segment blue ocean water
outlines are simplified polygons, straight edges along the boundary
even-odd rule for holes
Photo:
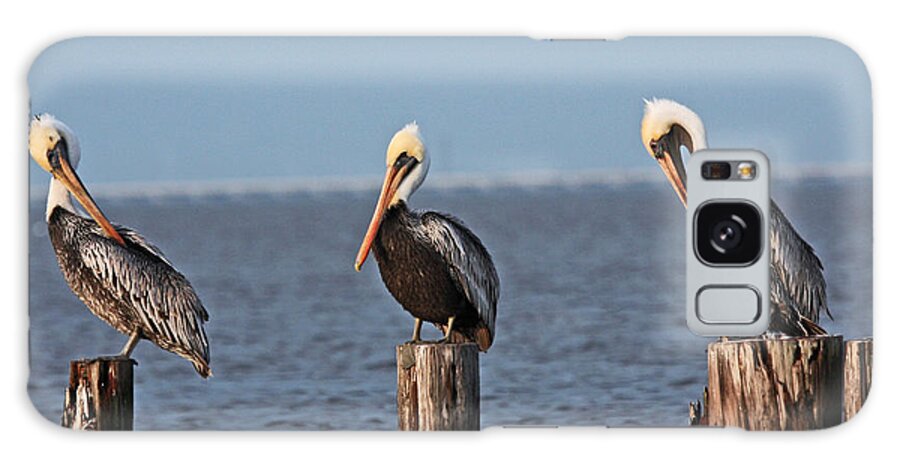
[[[354,273],[353,260],[373,209],[377,191],[261,193],[128,197],[96,196],[109,218],[143,232],[191,280],[211,315],[208,328],[214,377],[202,381],[187,362],[144,341],[136,350],[135,429],[396,429],[394,346],[410,338],[413,320],[385,291],[373,261]],[[665,181],[574,186],[431,189],[427,185],[412,198],[412,207],[450,212],[460,217],[479,235],[493,255],[502,283],[495,344],[481,359],[482,425],[687,425],[687,405],[701,394],[706,378],[706,340],[691,335],[683,322],[683,209]],[[814,177],[773,184],[773,197],[825,262],[829,301],[836,321],[823,321],[826,329],[852,338],[872,335],[872,187],[870,177]],[[42,198],[31,200],[29,264],[30,368],[29,393],[37,409],[52,422],[60,420],[69,359],[119,352],[126,339],[90,314],[64,283],[47,237]],[[438,332],[430,328],[424,335],[437,338]]]

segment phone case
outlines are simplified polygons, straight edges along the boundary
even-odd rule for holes
[[[839,43],[819,38],[628,38],[615,41],[512,38],[313,38],[87,37],[55,43],[37,57],[29,73],[29,233],[30,399],[45,418],[71,428],[157,430],[415,430],[480,429],[496,426],[729,426],[770,430],[824,428],[851,418],[861,406],[871,381],[872,289],[872,100],[868,74],[857,54]],[[685,324],[685,162],[696,150],[755,149],[767,155],[771,172],[771,300],[774,322],[767,334],[746,340],[698,337]]]

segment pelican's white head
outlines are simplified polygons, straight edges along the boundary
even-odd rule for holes
[[[682,146],[690,153],[706,148],[706,138],[704,126],[699,116],[690,109],[674,101],[666,99],[645,100],[644,114],[641,125],[641,136],[644,147],[657,161],[683,203],[686,203],[686,179],[681,152]]]
[[[31,156],[41,168],[51,173],[51,158],[59,155],[60,152],[65,151],[69,163],[73,169],[77,168],[80,158],[80,144],[73,131],[66,125],[50,114],[44,113],[33,118],[30,124],[29,137],[29,151]]]
[[[93,200],[75,171],[80,159],[80,146],[77,138],[70,128],[49,114],[43,114],[34,117],[30,124],[29,135],[29,151],[31,156],[40,167],[52,175],[46,213],[47,221],[58,206],[75,213],[70,196],[72,194],[109,237],[124,245],[124,241]]]
[[[421,184],[427,174],[430,162],[417,124],[413,122],[406,125],[393,136],[388,146],[386,154],[386,163],[387,169],[379,198],[369,226],[356,258],[355,265],[356,271],[360,270],[380,227],[383,216],[389,208],[402,202],[407,202],[409,197]]]
[[[411,194],[420,186],[427,174],[430,163],[425,146],[420,134],[419,127],[416,122],[411,122],[398,131],[392,138],[388,146],[386,154],[386,162],[389,172],[393,168],[399,183],[390,199],[389,205],[393,205],[401,201],[406,202]],[[409,166],[400,176],[401,171],[404,166]]]

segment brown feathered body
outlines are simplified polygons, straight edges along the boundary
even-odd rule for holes
[[[93,220],[73,213],[62,207],[56,206],[48,218],[49,235],[63,275],[71,289],[93,314],[124,334],[129,335],[139,331],[141,337],[190,361],[203,378],[210,376],[208,342],[204,327],[209,315],[188,280],[170,264],[161,251],[133,230],[118,225],[114,226],[125,242],[124,246],[106,236],[103,230]]]
[[[450,317],[456,317],[451,341],[471,341],[476,343],[481,351],[487,351],[493,342],[497,304],[499,297],[499,280],[490,255],[479,239],[458,219],[442,213],[410,211],[404,202],[400,201],[385,212],[380,228],[373,244],[373,249],[382,279],[389,291],[405,310],[416,317],[444,328]]]

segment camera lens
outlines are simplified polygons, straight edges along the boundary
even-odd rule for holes
[[[743,227],[739,221],[741,219],[735,216],[731,219],[722,220],[716,224],[710,234],[713,246],[721,253],[725,253],[729,250],[735,249],[741,244]]]
[[[695,218],[694,233],[695,252],[701,260],[710,265],[749,265],[756,261],[761,251],[763,233],[761,229],[762,221],[758,209],[750,203],[740,202],[709,202],[698,208]]]

